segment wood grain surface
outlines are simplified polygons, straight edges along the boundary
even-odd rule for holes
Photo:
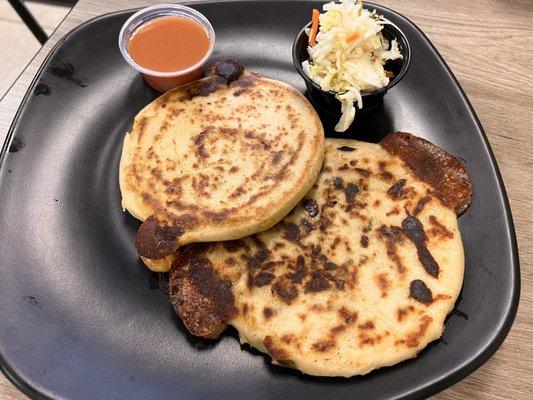
[[[470,100],[486,132],[502,173],[510,201],[516,229],[520,255],[522,278],[521,300],[516,320],[505,342],[489,361],[464,380],[434,397],[434,399],[508,399],[523,400],[533,398],[533,293],[533,189],[530,181],[533,172],[533,0],[483,0],[475,1],[453,0],[436,0],[429,2],[425,0],[374,0],[403,14],[421,28],[437,48],[452,69]],[[55,43],[70,30],[88,19],[109,12],[169,1],[121,0],[80,0],[0,102],[0,143],[3,142],[16,111],[27,89],[43,60]],[[0,399],[27,399],[0,373]]]

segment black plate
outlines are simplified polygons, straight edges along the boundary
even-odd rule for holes
[[[356,131],[379,137],[393,130],[406,130],[425,137],[466,161],[476,191],[473,204],[460,221],[466,255],[466,271],[462,298],[447,323],[443,339],[430,345],[418,358],[355,379],[319,379],[271,365],[265,356],[241,347],[231,331],[215,343],[207,343],[188,336],[153,277],[139,261],[131,240],[138,223],[121,211],[117,170],[124,133],[129,129],[135,114],[156,95],[120,57],[116,42],[119,30],[131,11],[98,17],[71,32],[55,47],[37,75],[9,133],[0,174],[0,294],[0,349],[3,370],[22,391],[37,398],[77,399],[266,398],[325,398],[356,399],[421,398],[457,382],[487,360],[504,338],[514,319],[519,293],[519,268],[513,225],[502,181],[482,128],[459,85],[427,38],[407,19],[385,8],[375,7],[404,31],[412,46],[412,64],[404,79],[386,95],[384,104],[358,120]],[[196,5],[212,22],[218,36],[214,57],[235,57],[252,69],[304,89],[304,84],[292,66],[291,45],[295,36],[308,19],[315,2],[217,2]]]

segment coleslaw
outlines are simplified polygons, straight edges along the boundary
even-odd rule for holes
[[[341,0],[340,3],[331,2],[323,5],[323,13],[314,10],[313,27],[306,32],[310,38],[308,47],[309,59],[302,63],[302,67],[307,76],[320,86],[323,90],[335,92],[337,100],[341,102],[341,117],[334,130],[340,132],[346,131],[355,119],[356,110],[355,105],[360,109],[363,105],[362,92],[370,92],[387,86],[393,74],[383,69],[386,61],[402,58],[396,39],[389,42],[381,33],[384,24],[391,23],[376,12],[365,9],[361,0]]]

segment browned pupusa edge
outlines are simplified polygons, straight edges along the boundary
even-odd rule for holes
[[[226,327],[226,323],[234,317],[237,313],[234,296],[232,290],[232,283],[219,274],[209,259],[203,253],[209,246],[204,244],[194,244],[186,247],[178,253],[171,267],[169,283],[169,296],[175,312],[179,315],[189,331],[194,335],[206,338],[217,338]]]
[[[395,132],[386,136],[379,144],[391,154],[399,157],[413,172],[417,177],[428,184],[435,190],[434,195],[440,199],[444,204],[452,207],[457,215],[461,214],[467,209],[471,202],[473,191],[472,185],[465,166],[456,158],[437,146],[426,140],[406,132]]]

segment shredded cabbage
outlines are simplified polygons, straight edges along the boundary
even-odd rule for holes
[[[395,39],[389,43],[383,36],[381,32],[384,24],[391,23],[381,16],[364,8],[361,0],[340,0],[340,3],[331,2],[323,5],[323,12],[319,17],[319,29],[316,39],[316,44],[308,47],[309,59],[303,62],[302,66],[305,73],[324,90],[337,92],[336,97],[341,103],[342,116],[335,127],[336,132],[343,132],[347,130],[354,120],[356,112],[355,103],[360,110],[363,104],[360,92],[377,90],[388,85],[389,79],[383,67],[386,61],[403,58],[399,50],[398,45]]]

